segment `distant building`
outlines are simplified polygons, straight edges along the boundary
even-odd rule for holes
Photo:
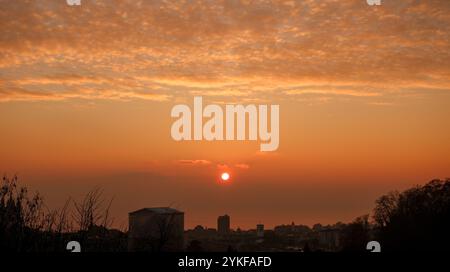
[[[263,238],[264,236],[264,225],[262,224],[257,224],[256,229],[256,236],[259,238]]]
[[[224,216],[219,216],[217,220],[218,233],[222,234],[226,234],[230,232],[230,217],[227,215],[222,215]]]
[[[217,230],[212,228],[209,228],[198,225],[194,229],[186,230],[184,234],[185,243],[186,245],[190,245],[193,240],[201,241],[202,244],[204,244],[208,241],[215,240],[217,237]]]
[[[184,246],[184,213],[175,209],[167,207],[161,207],[157,208],[145,208],[129,213],[128,251],[182,251]]]
[[[293,222],[289,225],[279,225],[274,227],[274,232],[278,235],[306,235],[311,232],[311,230],[308,226],[304,225],[295,225],[295,223]]]
[[[322,230],[323,228],[323,226],[319,223],[315,224],[314,223],[313,230],[318,232]]]
[[[340,245],[341,232],[339,229],[333,228],[321,228],[323,229],[318,232],[319,234],[319,244],[327,249],[334,250],[332,249],[337,249]]]
[[[205,231],[205,228],[203,226],[199,225],[198,225],[192,230],[199,232],[201,232]]]

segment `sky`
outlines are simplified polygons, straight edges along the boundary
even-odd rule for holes
[[[298,224],[349,222],[357,216],[370,213],[377,197],[392,190],[400,190],[438,178],[450,177],[450,2],[446,0],[383,0],[381,6],[368,6],[364,0],[240,1],[122,1],[82,0],[81,6],[68,6],[64,0],[0,0],[0,172],[10,175],[18,174],[20,183],[41,193],[50,207],[60,208],[68,197],[78,199],[91,189],[101,186],[106,197],[114,197],[112,211],[116,226],[127,226],[127,213],[144,207],[171,206],[184,211],[186,228],[202,225],[215,228],[217,216],[227,213],[231,216],[231,227],[254,228],[257,223],[264,223],[267,227],[294,222]],[[249,104],[280,105],[280,146],[275,152],[259,152],[259,143],[252,141],[175,142],[171,137],[171,108],[179,103],[192,106],[194,96],[202,96],[204,104]],[[224,185],[218,179],[225,170],[231,174],[231,181]]]

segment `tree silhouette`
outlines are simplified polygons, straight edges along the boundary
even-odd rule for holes
[[[383,251],[401,251],[408,250],[413,251],[436,250],[448,250],[448,245],[450,241],[450,179],[444,180],[434,180],[423,186],[418,186],[400,193],[391,193],[381,197],[376,201],[376,205],[373,217],[377,225],[379,239],[382,245]]]
[[[369,231],[370,233],[370,225],[368,219],[370,215],[365,215],[358,217],[351,223],[345,226],[343,230],[342,245],[342,251],[365,251],[365,248],[370,236]]]
[[[61,209],[50,210],[45,206],[43,198],[37,193],[30,195],[26,187],[19,186],[17,175],[11,178],[4,176],[0,184],[0,251],[25,252],[43,252],[66,251],[65,246],[68,241],[73,240],[83,242],[83,251],[96,251],[125,250],[126,234],[120,231],[107,229],[112,225],[112,220],[109,216],[109,210],[113,199],[105,204],[100,190],[96,189],[88,193],[81,202],[75,202],[69,198]],[[70,208],[74,202],[75,211]],[[72,227],[73,221],[77,227]],[[68,216],[72,215],[72,220]]]

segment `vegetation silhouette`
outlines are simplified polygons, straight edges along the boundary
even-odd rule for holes
[[[30,195],[26,187],[19,186],[17,176],[10,178],[3,176],[0,188],[0,251],[7,252],[66,252],[66,245],[68,241],[75,240],[83,245],[82,250],[86,252],[113,251],[126,251],[126,234],[122,231],[110,229],[112,222],[109,216],[109,211],[112,199],[105,208],[101,190],[96,189],[88,193],[80,203],[69,198],[60,210],[50,210],[44,203],[43,197],[37,193]]]
[[[358,217],[352,222],[348,224],[343,228],[342,241],[341,240],[342,246],[342,251],[359,252],[366,251],[366,245],[369,240],[370,242],[371,230],[371,226],[369,222],[369,215],[365,215]]]
[[[381,243],[383,251],[448,251],[448,247],[450,243],[450,179],[442,180],[435,179],[423,186],[416,186],[401,193],[397,192],[392,192],[382,196],[376,200],[376,206],[373,213],[373,217],[375,222],[377,231],[376,235]]]

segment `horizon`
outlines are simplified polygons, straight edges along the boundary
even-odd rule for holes
[[[312,229],[315,224],[320,224],[323,226],[331,226],[337,223],[342,223],[347,224],[352,222],[359,216],[369,215],[369,223],[372,219],[373,211],[376,199],[384,195],[393,191],[402,191],[417,186],[422,186],[430,181],[441,178],[435,178],[425,182],[408,185],[398,188],[385,191],[370,200],[371,206],[370,208],[358,214],[353,215],[349,213],[346,219],[336,217],[323,221],[316,220],[311,217],[306,219],[296,216],[295,212],[289,216],[277,217],[270,216],[262,217],[267,219],[267,221],[261,220],[252,221],[252,219],[245,220],[241,220],[240,216],[234,216],[232,213],[225,210],[221,213],[202,216],[202,220],[194,220],[191,218],[197,218],[195,210],[191,210],[187,211],[179,206],[161,205],[145,206],[119,213],[115,209],[123,210],[123,206],[118,206],[117,203],[123,203],[117,200],[117,195],[109,195],[107,190],[99,186],[88,188],[84,191],[78,189],[69,191],[77,193],[74,195],[58,195],[58,202],[65,204],[69,199],[71,204],[68,206],[73,208],[74,202],[79,202],[85,197],[87,193],[93,190],[99,189],[101,193],[101,198],[104,203],[112,200],[111,210],[113,223],[111,227],[114,229],[123,230],[128,228],[128,214],[138,210],[147,208],[166,207],[173,208],[182,212],[185,216],[185,230],[191,230],[198,226],[209,228],[217,229],[217,218],[225,214],[230,216],[230,229],[235,230],[239,228],[242,230],[248,230],[255,229],[257,224],[263,224],[265,229],[273,229],[277,226],[294,224],[307,226]],[[19,186],[23,186],[27,188],[29,193],[38,193],[43,198],[44,202],[48,201],[45,191],[36,190],[33,186],[29,187],[26,183],[22,182],[19,175],[18,180]],[[63,206],[52,205],[53,199],[50,198],[50,208],[60,209]],[[239,214],[239,209],[233,209]],[[241,221],[236,223],[236,218]]]

